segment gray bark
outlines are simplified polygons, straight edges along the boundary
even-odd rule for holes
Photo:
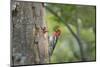
[[[11,25],[11,40],[12,54],[13,58],[12,59],[12,64],[15,65],[20,65],[35,64],[39,64],[48,63],[48,36],[46,31],[44,34],[44,28],[47,28],[44,20],[44,8],[42,3],[38,3],[26,2],[22,2],[18,1],[20,2],[12,2],[11,5],[12,20]]]

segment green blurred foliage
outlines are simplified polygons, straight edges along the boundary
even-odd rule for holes
[[[58,25],[59,25],[61,30],[61,34],[56,46],[55,50],[54,51],[52,56],[51,57],[51,61],[50,63],[68,62],[80,61],[81,60],[80,57],[80,51],[79,46],[76,40],[69,31],[66,26],[66,24],[69,24],[72,29],[76,34],[80,36],[81,40],[82,41],[84,50],[85,58],[87,58],[87,61],[96,60],[96,53],[95,55],[96,50],[96,46],[95,31],[95,27],[96,21],[95,16],[96,18],[96,13],[95,13],[96,11],[95,6],[77,5],[71,5],[67,4],[69,5],[63,4],[47,4],[45,5],[52,9],[55,13],[66,21],[67,22],[63,22],[51,13],[46,9],[46,17],[45,15],[47,26],[48,26],[49,36],[52,35],[53,31],[54,31],[53,28]],[[77,34],[78,30],[78,25],[79,27],[79,34]]]

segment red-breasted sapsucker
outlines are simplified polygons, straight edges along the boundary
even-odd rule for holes
[[[56,46],[58,40],[61,33],[61,31],[62,30],[58,29],[57,30],[53,32],[53,33],[49,38],[49,56],[52,56],[54,50]]]

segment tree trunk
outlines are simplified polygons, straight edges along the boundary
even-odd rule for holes
[[[12,52],[12,65],[20,65],[35,64],[42,64],[50,62],[48,61],[49,57],[48,52],[48,33],[46,32],[47,28],[44,20],[44,8],[42,3],[38,3],[26,2],[20,2],[20,1],[18,2],[12,1],[11,6],[12,17],[11,28],[11,42],[12,46],[11,44]]]

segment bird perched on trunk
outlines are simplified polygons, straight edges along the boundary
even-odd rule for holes
[[[52,56],[54,50],[56,46],[58,40],[61,33],[61,29],[60,31],[59,26],[56,26],[54,29],[54,30],[53,34],[49,37],[49,56]]]

